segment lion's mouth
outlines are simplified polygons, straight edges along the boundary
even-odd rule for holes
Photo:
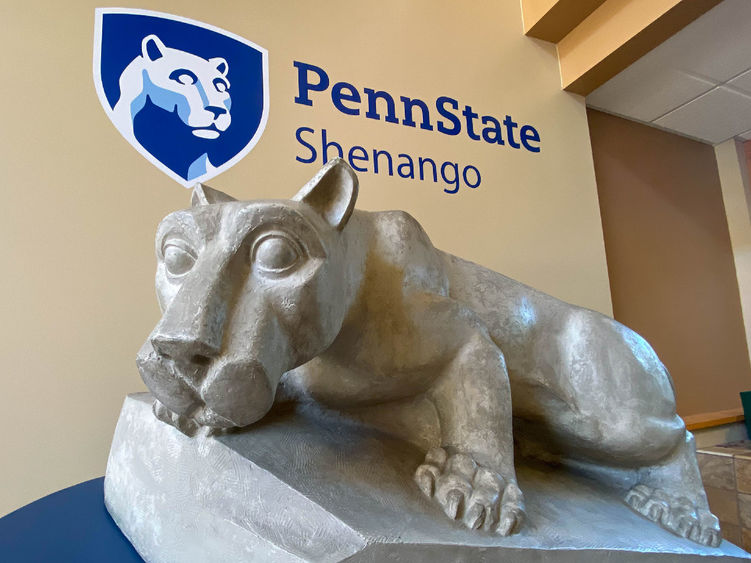
[[[209,139],[215,139],[220,136],[220,132],[213,123],[210,127],[202,128],[196,128],[192,130],[192,134],[200,138]]]

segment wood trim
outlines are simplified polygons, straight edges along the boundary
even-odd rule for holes
[[[722,0],[607,0],[558,43],[558,53],[561,72],[561,82],[564,90],[583,95],[588,94],[713,7]]]
[[[745,419],[742,408],[737,408],[719,411],[690,415],[683,418],[688,430],[696,430],[744,421]]]
[[[522,9],[525,35],[550,42],[557,43],[583,21],[602,4],[607,0],[522,0]]]

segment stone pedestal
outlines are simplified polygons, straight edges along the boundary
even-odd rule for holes
[[[572,563],[731,562],[751,559],[750,555],[725,540],[719,548],[706,548],[674,536],[629,510],[618,494],[589,479],[541,464],[521,464],[518,480],[526,496],[528,519],[521,533],[505,538],[488,533],[470,531],[449,520],[422,495],[410,477],[424,456],[414,447],[331,414],[309,409],[276,414],[245,431],[214,438],[189,438],[152,417],[150,395],[138,394],[127,397],[114,436],[105,481],[106,506],[121,529],[148,563],[177,562],[266,562],[334,561],[436,563],[508,561]]]

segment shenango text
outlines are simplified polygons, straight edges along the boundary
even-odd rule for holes
[[[386,150],[374,149],[370,152],[361,146],[354,145],[347,151],[337,142],[329,140],[327,130],[322,128],[320,136],[320,152],[312,142],[316,142],[310,137],[315,135],[315,130],[309,127],[299,127],[296,131],[296,139],[306,150],[307,154],[296,156],[296,160],[302,163],[314,163],[319,157],[322,164],[337,156],[346,159],[353,169],[359,172],[387,173],[391,177],[395,173],[402,178],[413,180],[419,178],[422,182],[427,178],[437,184],[439,177],[446,185],[443,190],[451,195],[458,192],[462,184],[470,188],[477,188],[481,182],[481,173],[475,166],[467,165],[463,167],[453,162],[436,163],[433,159],[425,157],[414,158],[404,153],[397,154],[395,158]]]

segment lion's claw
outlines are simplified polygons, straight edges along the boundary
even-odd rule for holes
[[[448,517],[455,520],[458,516],[464,500],[464,494],[460,491],[456,489],[452,489],[446,494],[442,503],[445,512]]]
[[[460,520],[467,528],[494,531],[504,536],[517,531],[524,515],[523,496],[515,482],[505,479],[500,475],[484,467],[478,465],[470,456],[460,453],[450,455],[442,448],[435,448],[426,453],[425,462],[415,470],[414,479],[421,491],[427,496],[436,500],[448,517],[454,520]]]
[[[170,410],[159,401],[155,399],[153,404],[152,411],[156,418],[169,425],[174,427],[187,436],[192,437],[199,433],[201,426],[191,419],[180,415]]]

